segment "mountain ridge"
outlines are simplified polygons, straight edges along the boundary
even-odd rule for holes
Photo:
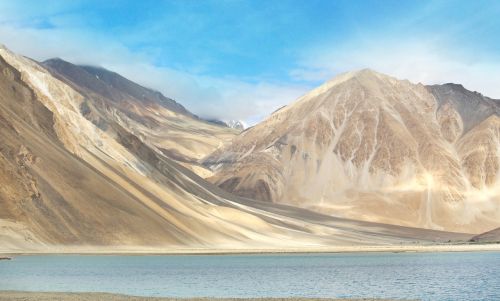
[[[103,82],[106,83],[115,89],[131,95],[138,99],[143,99],[147,101],[151,101],[160,103],[170,110],[179,113],[187,115],[194,118],[198,118],[197,116],[190,112],[180,104],[174,100],[166,97],[160,92],[137,84],[115,72],[111,71],[99,66],[83,65],[74,65],[60,58],[54,58],[43,61],[42,65],[60,70],[62,65],[67,68],[70,65],[83,69],[90,75]],[[109,94],[104,96],[110,97]]]

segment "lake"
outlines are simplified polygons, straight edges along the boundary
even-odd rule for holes
[[[202,297],[319,297],[356,298],[367,297],[436,300],[500,300],[500,252],[470,252],[466,253],[369,253],[335,254],[223,255],[122,256],[55,255],[51,256],[18,256],[10,261],[0,261],[0,290],[87,292],[96,291],[145,296]]]

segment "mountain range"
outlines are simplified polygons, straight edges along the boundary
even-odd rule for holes
[[[499,102],[455,85],[431,86],[416,85],[367,70],[341,75],[273,114],[260,124],[243,131],[203,120],[172,99],[100,67],[80,66],[58,59],[38,62],[0,47],[0,136],[0,249],[10,251],[55,251],[109,248],[140,251],[179,248],[215,249],[311,248],[350,245],[378,245],[468,240],[473,236],[500,226],[497,187],[499,157]]]

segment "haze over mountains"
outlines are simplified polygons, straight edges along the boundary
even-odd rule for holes
[[[202,248],[283,248],[370,244],[392,244],[470,239],[471,235],[397,226],[401,225],[471,233],[483,232],[499,226],[498,196],[495,190],[498,172],[499,144],[498,102],[452,85],[424,87],[368,71],[347,74],[335,79],[274,114],[262,123],[243,132],[201,120],[175,101],[102,68],[79,66],[57,59],[39,63],[1,47],[0,53],[0,132],[2,139],[0,156],[0,250],[56,250],[89,247],[118,247],[127,249]],[[221,189],[203,178],[216,182]]]
[[[480,233],[498,226],[500,221],[500,101],[488,98],[455,84],[428,86],[402,81],[367,69],[341,75],[305,95],[292,104],[277,111],[264,121],[233,139],[231,143],[205,159],[205,164],[217,172],[210,180],[222,188],[245,197],[303,207],[326,214],[362,220],[442,230]]]

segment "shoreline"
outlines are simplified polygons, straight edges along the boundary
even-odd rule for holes
[[[305,248],[287,248],[237,249],[239,248],[232,249],[184,248],[167,248],[113,247],[70,247],[52,248],[44,250],[0,250],[1,258],[8,260],[11,256],[30,255],[242,255],[275,254],[295,254],[346,253],[415,253],[438,252],[500,252],[500,244],[496,243],[489,244],[468,244],[434,245],[401,245],[379,246],[349,246]]]
[[[174,297],[145,297],[111,293],[91,292],[39,292],[17,291],[0,291],[0,301],[6,300],[13,301],[47,301],[51,300],[64,301],[97,301],[101,300],[116,301],[200,301],[263,301],[267,300],[278,301],[360,301],[391,301],[394,299],[377,299],[371,298],[365,299],[312,298],[297,297],[249,298],[225,298],[203,297],[190,297],[186,298]]]

